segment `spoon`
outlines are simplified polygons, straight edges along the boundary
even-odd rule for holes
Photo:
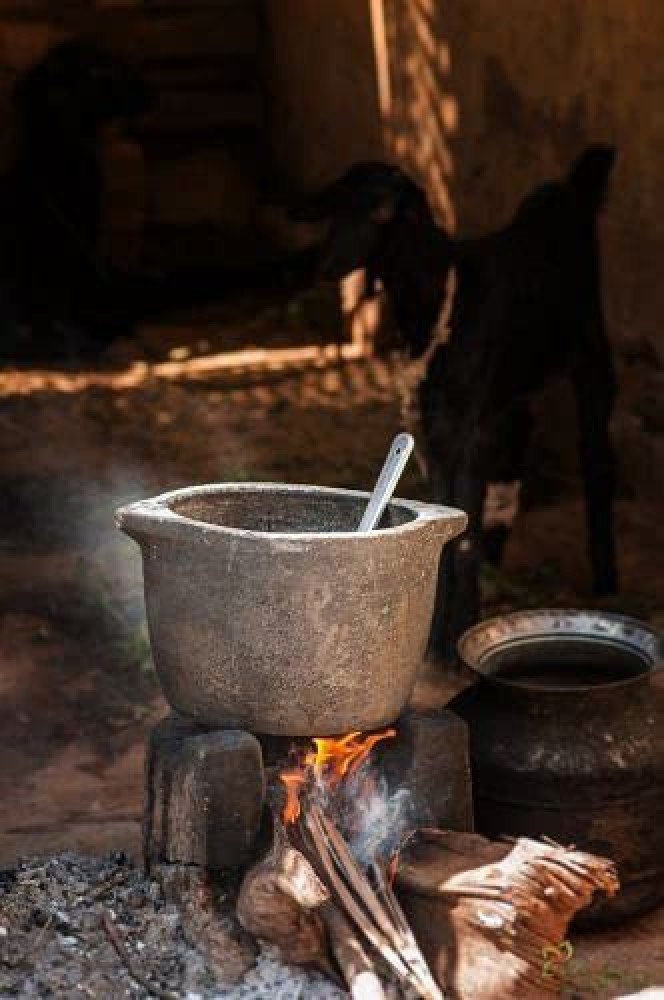
[[[403,432],[397,435],[393,441],[357,529],[358,532],[369,532],[379,523],[385,509],[392,496],[414,446],[414,439],[411,434]]]

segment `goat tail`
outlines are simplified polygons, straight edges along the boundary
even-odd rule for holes
[[[572,189],[577,193],[582,203],[594,213],[600,209],[605,200],[607,193],[609,176],[615,160],[616,152],[614,146],[597,144],[586,149],[573,164],[568,175],[567,182]]]

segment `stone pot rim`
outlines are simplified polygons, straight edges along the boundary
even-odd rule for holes
[[[394,497],[390,500],[389,507],[395,507],[413,514],[412,518],[401,524],[385,528],[377,528],[368,532],[346,531],[262,531],[217,524],[180,514],[172,508],[176,501],[219,494],[250,492],[304,494],[359,498],[368,500],[370,492],[314,485],[267,482],[222,482],[189,486],[173,490],[116,508],[115,519],[117,527],[129,534],[136,532],[146,536],[159,533],[159,529],[170,535],[173,528],[190,528],[207,536],[231,536],[240,539],[282,542],[295,542],[333,540],[364,542],[421,530],[427,524],[433,525],[438,522],[447,529],[450,539],[460,534],[467,526],[467,515],[457,508]]]
[[[515,611],[487,619],[468,629],[458,641],[457,648],[461,659],[482,681],[513,692],[563,695],[622,688],[643,681],[655,672],[664,670],[664,641],[660,633],[649,624],[631,616],[596,609],[545,608]],[[490,672],[490,665],[493,655],[501,650],[534,640],[569,638],[604,643],[631,653],[642,660],[644,669],[632,676],[598,684],[554,685],[532,685]]]

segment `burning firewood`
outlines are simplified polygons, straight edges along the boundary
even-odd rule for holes
[[[265,859],[247,872],[242,884],[237,905],[237,915],[244,928],[256,936],[277,945],[286,961],[315,966],[332,978],[339,979],[329,957],[328,946],[338,965],[353,1000],[386,1000],[381,982],[351,925],[332,901],[330,893],[303,854],[291,845],[280,822],[274,819],[274,844]]]
[[[370,804],[376,791],[371,775],[362,771],[370,752],[377,742],[395,736],[394,729],[366,735],[354,732],[339,738],[314,739],[315,749],[308,752],[301,763],[281,772],[285,795],[283,817],[286,827],[275,819],[275,841],[267,858],[248,873],[241,888],[237,911],[242,925],[256,935],[277,944],[288,961],[314,964],[330,974],[332,966],[325,947],[327,943],[354,1000],[384,1000],[394,983],[383,985],[380,975],[390,969],[400,983],[423,1000],[442,1000],[443,995],[431,975],[404,916],[386,880],[372,843],[370,859],[363,858],[371,879],[357,860],[328,810],[350,825],[351,835],[359,817],[372,815],[361,807],[364,800]],[[374,954],[383,966],[375,966]]]
[[[371,844],[370,858],[364,857],[364,868],[357,862],[340,829],[330,816],[331,810],[353,837],[364,828],[371,812],[362,806],[374,802],[377,791],[372,775],[363,768],[371,750],[378,742],[395,736],[394,729],[364,735],[355,731],[339,738],[314,738],[315,749],[305,753],[302,762],[280,773],[285,792],[283,819],[287,827],[275,820],[276,840],[268,858],[245,877],[238,905],[238,916],[248,930],[280,945],[283,955],[293,961],[315,961],[321,969],[331,965],[325,958],[322,927],[327,928],[331,949],[354,1000],[382,1000],[386,996],[373,955],[411,992],[425,1000],[443,1000],[443,995],[432,977],[405,918],[383,872],[377,842]],[[307,875],[296,885],[295,870]]]
[[[403,990],[425,1000],[442,1000],[448,986],[460,1000],[535,1000],[559,992],[560,966],[568,954],[564,939],[570,920],[598,891],[613,895],[619,884],[611,861],[557,845],[523,838],[512,844],[496,844],[471,834],[423,831],[390,860],[385,838],[373,841],[367,856],[365,831],[378,788],[363,768],[372,745],[395,734],[390,730],[365,736],[354,732],[338,739],[314,739],[315,749],[281,775],[287,795],[283,815],[286,827],[276,820],[272,852],[244,878],[237,912],[246,929],[279,945],[286,960],[317,965],[330,974],[329,944],[355,1000],[379,1000],[386,995],[378,975],[388,968]],[[391,886],[396,873],[405,911]]]
[[[316,805],[311,805],[302,814],[299,826],[305,852],[312,863],[323,875],[340,907],[359,933],[389,966],[402,984],[424,1000],[444,1000],[444,996],[433,978],[405,917],[394,895],[386,889],[388,880],[381,874],[379,882],[381,896],[376,892],[356,861],[342,836],[330,818]],[[371,867],[374,874],[382,870],[377,862]]]
[[[513,843],[493,843],[477,835],[437,831],[421,831],[413,844],[402,852],[397,879],[398,892],[416,936],[439,982],[445,982],[460,1000],[537,1000],[559,994],[561,969],[572,950],[564,940],[569,924],[576,913],[590,903],[595,892],[614,894],[619,888],[614,866],[611,861],[551,843],[522,838]]]
[[[252,867],[244,876],[237,903],[237,916],[244,928],[255,936],[277,945],[285,960],[297,964],[314,966],[335,977],[328,955],[325,927],[317,910],[331,895],[304,856],[289,843],[281,824],[275,821],[274,840],[270,851],[263,860]]]
[[[368,956],[350,922],[335,904],[328,902],[320,910],[327,930],[331,950],[342,973],[352,1000],[386,1000],[386,994],[373,963]]]

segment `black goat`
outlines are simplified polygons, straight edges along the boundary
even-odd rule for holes
[[[53,325],[60,324],[63,332],[81,325],[94,333],[95,323],[102,323],[98,335],[102,336],[105,313],[113,308],[114,291],[111,275],[100,258],[98,244],[102,190],[98,143],[102,127],[116,120],[130,119],[146,110],[149,104],[148,91],[140,76],[120,59],[88,40],[74,39],[57,45],[17,83],[13,95],[18,123],[18,146],[14,163],[0,186],[0,279],[8,305],[16,320],[29,326],[37,347],[58,346]]]
[[[304,222],[329,221],[329,230],[320,247],[320,272],[335,280],[364,267],[371,283],[380,283],[390,302],[400,337],[413,359],[423,356],[429,347],[450,287],[448,275],[454,269],[455,284],[448,341],[432,350],[419,391],[420,418],[432,493],[436,500],[463,508],[470,515],[467,535],[452,546],[442,569],[444,604],[439,608],[432,642],[438,651],[450,652],[458,635],[479,616],[479,568],[486,551],[481,528],[488,484],[521,480],[530,431],[530,399],[546,382],[562,374],[571,378],[576,392],[587,514],[588,545],[596,593],[614,592],[617,584],[612,523],[613,463],[608,426],[615,390],[613,367],[602,314],[596,224],[615,154],[611,148],[599,146],[588,149],[560,182],[544,184],[523,201],[509,226],[476,240],[453,240],[435,224],[425,195],[400,169],[380,163],[360,163],[293,213]],[[493,556],[498,557],[501,547],[493,537]]]

